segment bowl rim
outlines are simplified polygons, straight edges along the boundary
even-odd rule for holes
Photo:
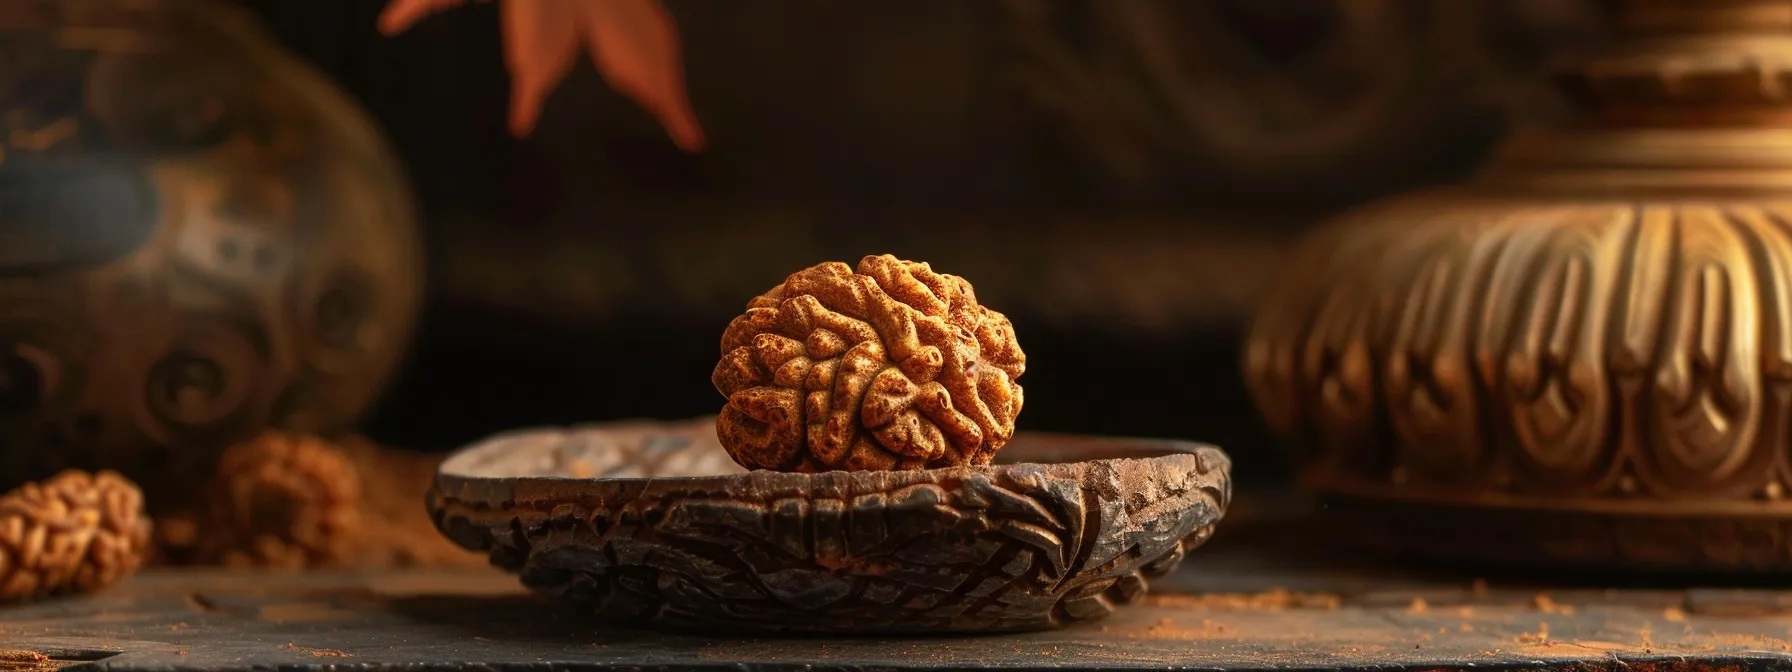
[[[548,474],[482,476],[467,467],[480,462],[475,458],[504,448],[507,442],[534,435],[618,431],[685,431],[714,416],[692,420],[631,420],[528,427],[502,431],[453,451],[438,465],[433,482],[435,494],[465,503],[519,503],[523,500],[565,499],[592,488],[667,491],[730,491],[743,482],[753,482],[769,490],[807,490],[818,492],[832,487],[850,490],[888,488],[906,483],[937,483],[980,474],[985,475],[1029,470],[1048,471],[1089,468],[1098,464],[1194,461],[1198,471],[1219,471],[1221,480],[1231,481],[1231,458],[1217,445],[1181,439],[1021,431],[992,463],[905,471],[836,471],[804,473],[759,470],[688,476],[579,476]],[[1002,460],[1003,454],[1013,457],[1036,457],[1043,459]],[[518,497],[526,491],[533,496]]]

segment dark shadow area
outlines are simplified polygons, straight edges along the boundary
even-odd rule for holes
[[[1028,354],[1026,429],[1192,439],[1228,449],[1243,483],[1287,480],[1287,459],[1263,431],[1238,373],[1244,323],[1258,285],[1286,271],[1275,247],[1341,207],[1471,172],[1506,127],[1504,103],[1484,99],[1481,82],[1427,67],[1406,73],[1437,86],[1396,95],[1411,110],[1350,130],[1352,140],[1312,151],[1279,141],[1263,152],[1217,152],[1179,92],[1192,81],[1255,106],[1253,82],[1225,82],[1202,70],[1224,53],[1290,73],[1309,105],[1355,107],[1369,83],[1332,74],[1346,16],[1324,2],[1227,0],[1200,7],[1153,3],[1134,21],[1103,4],[1066,1],[841,6],[804,0],[738,6],[668,1],[682,36],[690,98],[712,142],[698,155],[680,153],[648,114],[607,86],[584,57],[551,98],[533,135],[518,140],[505,132],[507,89],[495,4],[473,3],[432,16],[399,37],[384,37],[375,29],[379,1],[334,5],[246,0],[280,41],[359,100],[387,133],[415,184],[430,263],[429,299],[409,362],[367,424],[379,441],[441,452],[519,426],[637,417],[678,418],[715,412],[723,400],[707,384],[722,326],[746,299],[803,265],[873,253],[909,254],[1048,305],[1059,292],[1082,292],[1083,305],[1046,316],[1001,300]],[[1542,20],[1514,13],[1489,26],[1485,54],[1465,56],[1491,78],[1515,78],[1568,29],[1507,22]],[[1089,251],[1134,228],[1139,217],[1153,219],[1179,247],[1154,250],[1150,240],[1096,262]],[[1235,136],[1265,138],[1328,118],[1282,119],[1267,112],[1237,116]],[[1113,94],[1074,95],[1083,81],[1113,82]],[[1057,235],[1049,221],[1080,212],[1074,235]],[[1172,64],[1152,60],[1151,45],[1175,45]],[[885,213],[906,210],[931,212],[922,226]],[[1002,247],[1038,239],[1023,262]],[[1321,128],[1313,138],[1350,136]],[[1112,102],[1086,110],[1076,100]]]

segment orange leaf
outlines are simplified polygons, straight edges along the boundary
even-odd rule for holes
[[[464,4],[466,0],[392,0],[381,13],[378,20],[379,29],[384,35],[391,36],[404,32],[422,19],[430,15]]]
[[[675,22],[658,0],[506,0],[500,12],[506,66],[512,77],[509,112],[511,133],[522,136],[532,132],[547,98],[569,72],[578,55],[581,37],[591,52],[593,63],[609,84],[652,114],[678,146],[687,151],[699,151],[705,143],[705,135],[692,110],[685,87],[680,41]],[[391,0],[378,19],[380,31],[388,36],[404,32],[427,16],[465,4],[468,0]]]
[[[545,102],[553,90],[568,74],[579,53],[579,27],[573,19],[578,16],[582,7],[597,0],[529,0],[525,2],[510,0],[501,5],[501,21],[506,64],[512,75],[510,113],[510,125],[512,133],[521,136],[531,133]]]
[[[677,145],[687,151],[697,151],[705,144],[705,135],[692,110],[686,90],[679,35],[674,20],[658,0],[585,0],[578,5],[585,39],[595,66],[612,87],[630,98],[657,118]]]

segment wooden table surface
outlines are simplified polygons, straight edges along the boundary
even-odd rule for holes
[[[1476,668],[1571,670],[1792,670],[1792,591],[1739,587],[1676,587],[1522,586],[1510,581],[1370,568],[1331,552],[1267,552],[1257,534],[1227,540],[1225,534],[1158,583],[1144,601],[1092,626],[1032,634],[912,638],[736,638],[609,629],[592,624],[565,606],[526,593],[507,575],[485,570],[433,570],[287,575],[212,571],[150,571],[101,595],[0,609],[0,648],[38,651],[62,662],[112,670],[363,669],[444,670],[866,670],[959,669],[1454,670]]]

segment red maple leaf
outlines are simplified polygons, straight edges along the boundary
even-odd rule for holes
[[[513,78],[509,110],[511,132],[521,137],[532,132],[546,98],[568,74],[584,46],[590,52],[593,64],[610,85],[657,118],[675,144],[686,151],[697,152],[705,143],[704,132],[695,117],[685,89],[680,40],[676,25],[659,0],[504,0],[500,7],[505,63]],[[430,14],[465,4],[468,0],[391,0],[379,18],[379,29],[387,35],[399,34]]]

